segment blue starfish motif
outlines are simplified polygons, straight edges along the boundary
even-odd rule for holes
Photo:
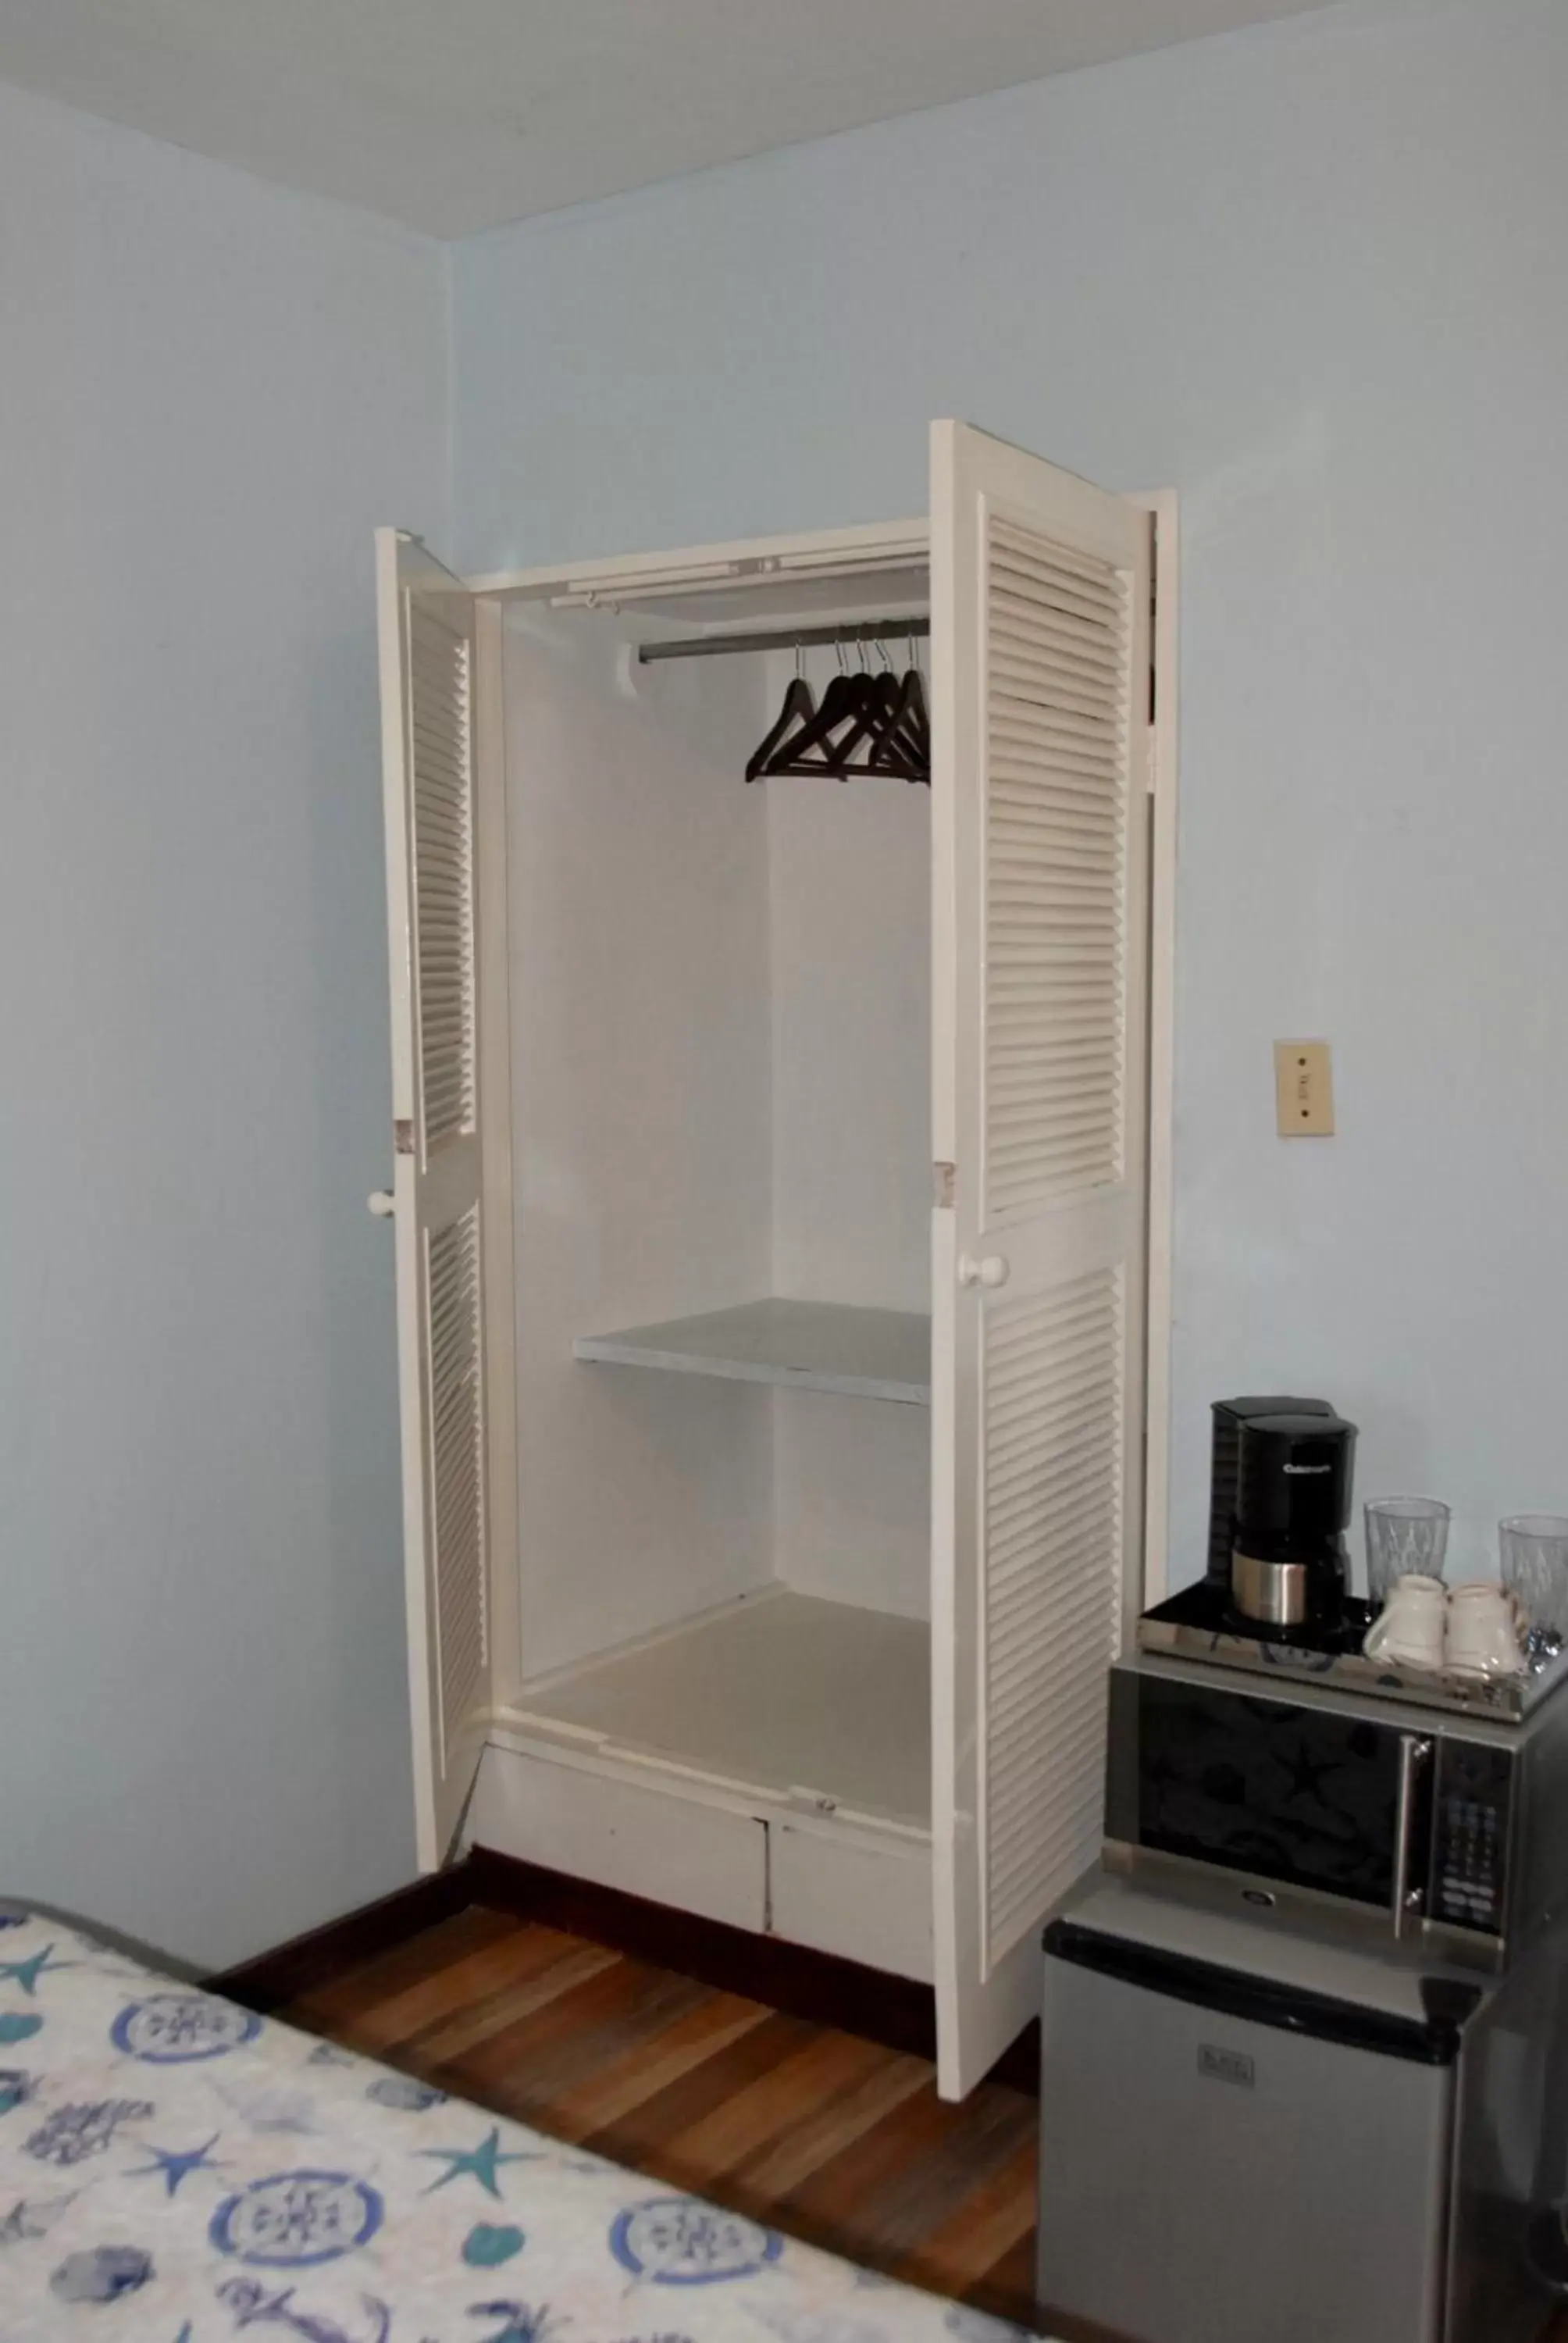
[[[128,2169],[127,2177],[160,2176],[165,2179],[167,2195],[173,2198],[186,2177],[194,2170],[224,2168],[220,2161],[211,2158],[209,2152],[221,2135],[216,2133],[206,2144],[192,2151],[164,2151],[149,2142],[146,2144],[154,2160],[151,2164]]]
[[[56,1961],[50,1958],[55,1947],[52,1942],[41,1952],[23,1961],[0,1964],[0,1979],[13,1980],[30,1996],[35,1996],[37,1978],[42,1973],[78,1966],[74,1962]]]
[[[463,2174],[474,2177],[494,2198],[502,2194],[497,2183],[497,2167],[508,2162],[535,2160],[522,2152],[508,2152],[500,2150],[498,2127],[493,2127],[487,2138],[471,2151],[434,2149],[416,2151],[421,2157],[446,2161],[448,2167],[425,2193],[430,2193]]]

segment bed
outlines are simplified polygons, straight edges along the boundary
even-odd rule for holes
[[[0,1906],[0,2343],[95,2338],[105,2343],[1003,2343],[1018,2331],[953,2303],[886,2281],[751,2221],[679,2194],[155,1970],[76,1925],[16,1906]]]

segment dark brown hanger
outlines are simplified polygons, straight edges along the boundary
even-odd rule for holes
[[[823,775],[845,781],[871,770],[899,775],[909,780],[930,783],[930,735],[922,680],[913,664],[900,681],[890,667],[877,674],[839,669],[829,681],[819,706],[812,708],[809,691],[799,673],[792,681],[778,720],[747,764],[746,780],[789,775]]]
[[[766,776],[775,754],[792,731],[811,722],[817,713],[813,694],[802,670],[799,669],[789,685],[779,718],[747,763],[745,778],[748,783]]]
[[[930,734],[922,678],[918,669],[911,665],[899,686],[890,720],[870,753],[869,769],[901,773],[908,781],[930,784]]]

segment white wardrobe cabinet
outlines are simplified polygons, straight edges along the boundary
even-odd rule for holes
[[[932,427],[930,509],[920,520],[457,581],[395,530],[378,537],[395,1092],[395,1224],[416,1777],[421,1861],[434,1866],[458,1837],[936,1985],[943,2092],[967,2091],[1030,2016],[1039,1924],[1099,1846],[1106,1664],[1145,1595],[1145,1473],[1161,1304],[1150,1322],[1151,1002],[1170,919],[1150,876],[1156,839],[1152,513],[960,425]],[[885,777],[743,779],[796,663],[781,635],[876,619],[895,665],[927,620],[931,787]],[[642,645],[764,638],[737,653],[643,661]],[[807,669],[820,691],[836,654],[813,649]]]

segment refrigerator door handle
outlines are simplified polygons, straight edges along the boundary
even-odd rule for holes
[[[1432,1755],[1434,1745],[1432,1737],[1408,1733],[1401,1735],[1392,1891],[1391,1913],[1394,1936],[1401,1939],[1422,1915],[1425,1900],[1424,1887],[1411,1885],[1410,1872],[1414,1827],[1415,1799],[1418,1785]]]

